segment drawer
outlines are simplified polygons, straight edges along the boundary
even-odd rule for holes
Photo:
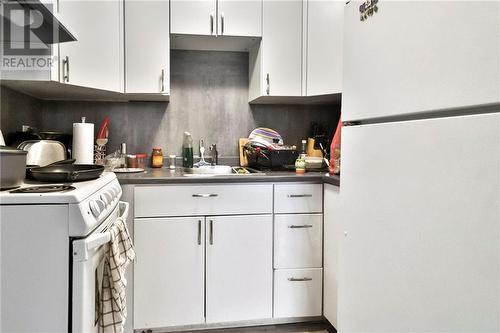
[[[275,270],[274,277],[274,318],[293,317],[322,316],[322,268],[318,269],[287,269]]]
[[[272,213],[272,184],[234,184],[229,185],[178,185],[136,186],[134,195],[135,205],[135,217],[189,216],[204,215],[249,214],[267,214]]]
[[[274,200],[275,204],[274,213],[318,213],[322,212],[322,208],[323,204],[322,199],[323,192],[322,188],[322,184],[276,184],[274,190]]]
[[[278,269],[283,268],[322,268],[322,222],[323,218],[322,214],[296,214],[290,215],[276,215],[274,222],[274,267]]]

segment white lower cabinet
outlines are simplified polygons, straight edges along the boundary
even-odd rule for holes
[[[283,268],[318,268],[322,267],[322,236],[323,214],[285,214],[275,216],[274,227],[274,251],[275,255],[274,268],[278,269]]]
[[[274,277],[274,317],[298,317],[321,316],[322,312],[322,268],[316,268],[314,269],[285,269],[275,270]]]
[[[183,326],[202,327],[207,324],[228,323],[290,317],[316,317],[322,315],[322,239],[323,235],[322,184],[282,184],[276,185],[268,184],[136,186],[134,190],[134,239],[137,256],[134,266],[133,307],[133,329],[159,329]],[[283,211],[295,211],[298,206],[299,213],[273,214],[273,192],[279,194],[276,200],[285,202],[280,206]],[[170,205],[165,203],[174,201],[184,197],[182,205]],[[187,214],[191,211],[193,216],[180,217],[175,214]],[[255,200],[248,205],[248,199]],[[316,199],[321,202],[313,204]]]
[[[164,218],[136,219],[134,223],[134,239],[137,256],[134,266],[134,328],[139,329],[194,324],[200,324],[204,322],[204,276],[205,234],[204,218],[187,217],[185,218]]]
[[[207,217],[206,274],[206,322],[210,323],[270,318],[272,317],[272,225],[272,215],[249,215],[246,216]]]
[[[272,263],[273,219],[270,215],[253,215],[202,217],[148,218],[136,218],[134,222],[134,239],[137,257],[134,267],[134,329],[147,329],[210,323],[233,322],[256,319],[272,319],[273,270]]]
[[[324,317],[335,327],[337,327],[337,313],[339,262],[339,242],[345,237],[339,222],[339,211],[341,210],[340,199],[340,187],[325,183],[324,188],[324,287]]]

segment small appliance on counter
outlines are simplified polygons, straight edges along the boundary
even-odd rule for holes
[[[295,146],[283,144],[283,140],[279,133],[269,128],[257,128],[249,135],[249,141],[244,145],[243,150],[248,161],[248,165],[256,169],[283,169],[289,165],[293,165],[298,156],[298,152]]]
[[[67,151],[65,146],[61,142],[52,140],[29,140],[21,143],[17,148],[23,150],[27,152],[26,162],[28,165],[45,166],[52,163],[63,160],[67,159]]]

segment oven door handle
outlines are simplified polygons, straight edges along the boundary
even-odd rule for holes
[[[97,248],[111,241],[111,235],[109,231],[101,233],[93,234],[84,239],[75,241],[73,243],[73,257],[75,261],[83,261],[88,260],[88,252]],[[126,202],[120,201],[119,204],[119,208],[122,214],[118,217],[126,221],[128,217],[130,204]]]

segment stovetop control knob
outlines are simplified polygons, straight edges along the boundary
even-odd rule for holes
[[[94,216],[94,217],[98,217],[100,215],[101,211],[100,207],[99,206],[96,201],[97,200],[93,200],[89,202],[89,207],[91,211]]]
[[[110,204],[111,202],[111,197],[109,193],[105,192],[100,195],[100,199],[101,199],[105,206]]]
[[[104,193],[109,196],[109,202],[112,203],[114,202],[114,197],[115,199],[116,195],[113,189],[110,189]]]

